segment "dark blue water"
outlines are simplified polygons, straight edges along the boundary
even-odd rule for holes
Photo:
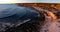
[[[0,22],[9,23],[14,23],[19,21],[17,20],[23,20],[21,21],[25,20],[30,19],[34,19],[37,20],[34,18],[37,18],[39,13],[40,12],[37,12],[34,8],[28,7],[17,6],[16,4],[0,4],[0,9],[1,7],[0,12]]]

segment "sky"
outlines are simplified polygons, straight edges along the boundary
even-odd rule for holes
[[[53,3],[60,3],[60,0],[40,0],[40,2],[44,2]]]
[[[24,3],[29,2],[39,2],[50,3],[60,3],[60,0],[0,0],[0,3],[17,3],[17,2],[19,3],[23,3],[26,2]]]

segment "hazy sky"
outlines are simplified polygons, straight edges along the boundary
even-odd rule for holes
[[[28,2],[44,2],[55,3],[60,3],[60,0],[0,0],[0,3],[10,3],[21,2],[19,3],[23,2],[21,3]]]
[[[60,0],[40,0],[40,2],[51,2],[49,3],[54,2],[60,3]]]
[[[28,2],[60,2],[60,0],[20,0],[20,1],[21,2],[25,2],[23,1]],[[19,0],[16,0],[18,1],[19,1]]]

